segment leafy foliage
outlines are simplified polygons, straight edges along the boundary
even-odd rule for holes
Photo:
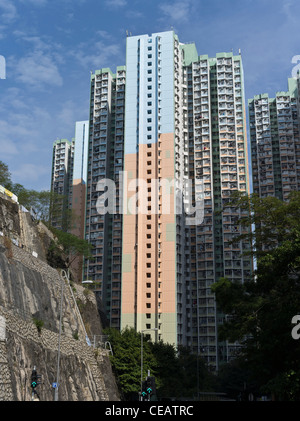
[[[0,184],[14,193],[18,198],[19,203],[28,209],[33,208],[38,219],[44,222],[52,231],[55,234],[56,238],[50,245],[47,258],[50,265],[61,268],[68,268],[77,257],[82,256],[92,259],[91,250],[92,246],[85,240],[79,238],[68,232],[74,222],[75,218],[71,209],[64,209],[63,205],[66,197],[62,195],[48,191],[36,191],[31,189],[27,189],[20,184],[12,182],[10,173],[7,165],[0,161]],[[51,221],[57,217],[62,218],[62,226],[63,230],[58,230],[51,226]]]
[[[195,355],[191,354],[189,350],[185,348],[181,348],[177,351],[174,346],[161,342],[151,342],[144,334],[143,341],[143,379],[146,378],[148,370],[150,370],[150,375],[155,377],[157,394],[158,398],[183,397],[191,397],[196,396],[197,390],[206,391],[212,391],[215,387],[215,378],[207,369],[203,361]],[[134,393],[136,398],[141,386],[141,334],[132,329],[126,329],[120,332],[115,329],[107,329],[106,332],[109,336],[113,351],[113,355],[111,358],[112,365],[119,384],[119,387],[125,399],[130,399]]]
[[[128,396],[131,392],[139,392],[141,383],[141,336],[136,333],[134,329],[125,329],[122,333],[114,329],[110,329],[107,331],[113,350],[113,356],[111,357],[111,361],[118,380],[119,386],[124,396]],[[151,375],[156,375],[156,362],[151,353],[148,340],[143,340],[143,379],[145,377],[149,368],[151,371]]]
[[[47,258],[49,263],[55,267],[69,267],[72,263],[77,257],[82,256],[91,259],[93,258],[91,253],[92,245],[87,241],[76,236],[70,233],[56,229],[52,227],[49,227],[56,237],[55,241],[52,241],[50,245],[48,250],[48,254]]]
[[[273,394],[277,399],[300,400],[300,389],[298,384],[300,380],[300,343],[292,338],[291,333],[292,328],[291,321],[294,315],[299,314],[300,310],[300,191],[291,195],[289,202],[283,202],[275,198],[260,199],[256,196],[248,197],[237,195],[233,201],[235,206],[245,208],[250,206],[251,214],[243,219],[242,223],[246,226],[255,224],[253,234],[249,234],[249,239],[253,240],[254,247],[252,253],[257,260],[257,265],[254,281],[242,284],[235,283],[223,278],[212,287],[215,292],[218,305],[224,312],[232,317],[220,328],[221,338],[226,338],[232,341],[237,340],[244,344],[241,357],[243,362],[247,362],[247,366],[251,368],[252,377],[259,385],[261,390]]]
[[[1,161],[0,162],[0,185],[10,190],[12,185],[11,176],[11,174],[7,165]]]

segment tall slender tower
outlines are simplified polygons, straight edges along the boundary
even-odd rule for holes
[[[71,204],[71,208],[74,214],[74,216],[70,230],[72,233],[80,238],[84,238],[85,214],[86,185],[87,169],[87,162],[89,123],[88,121],[79,121],[81,122],[76,122],[75,127],[74,150],[73,157],[72,186],[72,194],[70,200]]]
[[[75,123],[75,135],[73,142],[72,173],[70,191],[70,196],[69,200],[71,212],[70,219],[70,223],[68,228],[69,232],[81,239],[84,239],[85,217],[86,191],[87,161],[88,145],[89,121],[80,121]],[[78,282],[82,281],[83,269],[83,257],[77,257],[71,264],[73,274]]]
[[[66,230],[65,222],[64,218],[66,210],[70,208],[72,177],[73,166],[72,168],[74,142],[66,139],[58,139],[53,144],[52,165],[51,188],[51,192],[62,197],[62,201],[58,198],[52,202],[52,207],[51,224],[56,228]]]
[[[152,336],[170,343],[182,343],[185,337],[184,316],[184,234],[183,215],[176,213],[176,182],[183,182],[186,173],[184,149],[184,143],[187,138],[187,131],[183,128],[184,113],[182,93],[182,57],[178,37],[172,31],[127,38],[126,63],[126,101],[124,169],[128,184],[128,192],[124,210],[123,224],[122,289],[122,319],[121,327],[131,326],[139,331],[147,329]],[[163,193],[162,180],[170,183],[167,193]],[[153,328],[159,329],[154,333]]]
[[[119,174],[123,169],[124,122],[125,88],[126,71],[124,67],[118,67],[115,75],[107,68],[96,71],[91,77],[90,109],[88,155],[85,238],[93,245],[93,260],[86,260],[84,267],[84,279],[93,280],[103,304],[107,319],[112,327],[120,328],[121,288],[121,276],[122,216],[117,207],[116,213],[99,214],[97,206],[98,199],[103,193],[99,182],[104,179],[111,180],[117,184],[116,193],[119,197]]]
[[[189,250],[190,262],[188,266],[189,298],[187,308],[188,322],[188,343],[193,350],[204,357],[213,370],[218,368],[220,362],[227,361],[232,357],[237,344],[222,343],[218,342],[218,325],[223,322],[225,315],[220,313],[210,286],[222,277],[243,282],[250,279],[252,271],[252,263],[249,257],[242,256],[242,252],[251,248],[247,242],[231,243],[235,235],[243,232],[237,222],[239,215],[237,210],[226,206],[233,191],[249,192],[249,183],[243,70],[241,56],[230,53],[218,53],[214,59],[204,55],[197,58],[190,54],[186,55],[190,62],[186,61],[187,81],[187,95],[189,131],[189,166],[191,178],[201,177],[203,181],[204,209],[204,221],[189,229]]]

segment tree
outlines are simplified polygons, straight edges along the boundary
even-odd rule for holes
[[[0,185],[1,185],[9,190],[11,189],[12,185],[11,177],[11,173],[10,173],[7,165],[1,161],[0,162]]]
[[[177,351],[175,347],[170,344],[166,344],[162,341],[152,343],[154,342],[149,343],[151,351],[153,354],[157,362],[157,371],[158,375],[156,379],[156,386],[157,392],[160,397],[164,397],[181,396],[182,388],[182,368],[179,363],[177,356]]]
[[[64,195],[57,194],[57,193],[45,190],[39,191],[31,189],[27,189],[23,186],[19,184],[14,184],[13,189],[14,193],[18,196],[19,203],[23,205],[27,209],[33,208],[35,212],[38,219],[42,221],[48,226],[50,226],[55,218],[59,218],[65,231],[66,231],[70,228],[72,221],[72,216],[73,214],[71,210],[63,208],[63,204],[66,199]]]
[[[61,223],[63,231],[69,231],[73,224],[75,219],[75,216],[73,211],[65,206],[67,200],[66,196],[47,190],[37,191],[33,189],[28,189],[18,183],[13,183],[11,179],[11,174],[6,164],[0,161],[0,185],[2,185],[16,195],[18,198],[19,203],[29,210],[33,208],[38,219],[42,221],[48,226],[50,226],[53,220],[58,219]]]
[[[111,356],[111,361],[118,383],[123,395],[127,399],[133,394],[137,395],[141,387],[141,335],[131,328],[126,328],[121,332],[114,329],[109,329],[105,331],[109,336],[109,340],[112,346],[113,352],[113,356]],[[147,338],[144,338],[143,345],[143,365],[144,369],[143,378],[145,379],[148,369],[151,369],[151,375],[156,375],[156,361],[151,352]]]
[[[290,199],[287,203],[272,197],[262,199],[254,195],[250,197],[236,194],[231,204],[242,209],[251,209],[250,214],[242,216],[240,222],[247,227],[254,226],[252,233],[246,234],[242,238],[248,237],[249,241],[253,241],[252,255],[256,258],[257,264],[253,281],[242,284],[235,282],[230,282],[224,277],[212,287],[216,295],[217,304],[223,312],[230,317],[219,330],[221,339],[227,339],[231,341],[238,341],[244,345],[241,356],[251,370],[253,377],[258,383],[262,391],[270,393],[278,399],[293,400],[300,400],[300,344],[292,338],[291,333],[292,326],[291,321],[294,315],[299,314],[300,309],[300,191],[290,195]],[[238,236],[232,241],[237,241],[242,237]]]
[[[197,389],[203,391],[212,391],[216,387],[214,374],[209,373],[202,359],[191,353],[189,349],[184,347],[177,349],[172,345],[164,343],[163,341],[153,342],[149,339],[148,335],[144,335],[143,340],[143,379],[146,378],[148,370],[150,370],[150,375],[155,377],[156,390],[158,399],[175,397],[179,398],[183,397],[190,398],[197,395]],[[111,359],[114,372],[118,381],[119,386],[125,399],[130,399],[134,393],[137,399],[141,386],[141,333],[137,333],[134,329],[130,328],[125,329],[121,332],[113,328],[106,329],[105,333],[109,335],[109,340],[112,346],[113,352]]]
[[[47,259],[50,264],[56,267],[61,267],[59,266],[63,261],[68,269],[78,257],[83,257],[91,259],[93,258],[92,253],[92,246],[89,242],[74,235],[73,234],[50,227],[56,238],[49,246]]]

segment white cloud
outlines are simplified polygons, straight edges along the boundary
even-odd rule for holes
[[[75,129],[75,121],[77,120],[78,112],[78,104],[74,102],[71,100],[66,100],[61,106],[59,110],[57,110],[56,122],[57,132],[58,130],[57,137],[66,137],[62,134],[70,131],[71,130]]]
[[[36,6],[43,6],[47,4],[48,4],[48,0],[20,0],[21,2],[26,4],[30,3]]]
[[[0,141],[0,145],[1,157],[5,157],[18,154],[18,148],[16,144],[11,140],[11,138],[6,136],[6,137],[1,136]],[[2,125],[0,120],[0,122],[0,128]]]
[[[144,16],[142,12],[135,10],[127,10],[125,14],[127,18],[132,19],[139,19],[143,17]]]
[[[53,41],[51,37],[42,35],[40,36],[32,35],[29,28],[27,32],[17,29],[12,32],[18,42],[22,47],[22,51],[29,52],[21,57],[17,56],[12,56],[7,58],[8,75],[13,75],[16,81],[26,84],[28,87],[41,88],[48,86],[62,86],[63,80],[59,67],[64,61],[64,56],[62,52],[62,46],[58,43]]]
[[[20,58],[15,65],[15,76],[18,81],[25,84],[33,87],[42,88],[46,85],[53,86],[63,86],[63,80],[61,76],[57,65],[54,60],[52,56],[41,51],[34,51],[25,56]]]
[[[282,3],[282,8],[283,12],[286,16],[288,19],[293,18],[293,11],[294,1],[292,0],[283,0]]]
[[[6,89],[6,91],[2,92],[0,104],[0,112],[2,115],[7,117],[8,109],[12,109],[17,110],[29,110],[31,109],[23,100],[20,89],[16,87],[13,87]],[[9,104],[9,108],[8,108],[8,104]]]
[[[92,43],[81,43],[76,50],[71,51],[71,55],[84,67],[88,68],[92,71],[105,67],[109,67],[109,63],[112,63],[115,58],[118,59],[118,65],[122,65],[119,61],[123,54],[123,50],[121,44],[110,42],[112,43],[104,42],[100,40]]]
[[[15,6],[12,1],[8,0],[0,0],[0,17],[1,23],[10,23],[16,19],[17,15],[17,10]]]
[[[104,30],[98,30],[96,33],[97,36],[99,36],[104,39],[111,39],[112,35],[108,32]]]
[[[40,178],[48,174],[49,170],[48,165],[44,165],[39,163],[20,163],[19,165],[14,168],[11,172],[13,181],[14,180],[16,179],[20,180],[20,184],[22,184],[26,186],[27,183],[37,182]],[[36,162],[39,162],[38,158]],[[50,185],[50,180],[49,183]]]
[[[170,23],[170,24],[178,22],[181,23],[188,21],[190,15],[192,11],[193,4],[192,0],[186,0],[178,1],[178,0],[174,2],[165,2],[160,4],[159,7],[160,11],[169,19]]]
[[[110,8],[114,8],[123,7],[127,5],[127,0],[108,0],[106,1],[105,2],[106,6],[108,6]]]

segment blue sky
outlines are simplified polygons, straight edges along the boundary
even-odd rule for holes
[[[126,30],[134,35],[157,32],[173,29],[181,42],[195,42],[198,53],[213,56],[218,52],[233,51],[236,55],[241,48],[244,67],[246,98],[265,92],[272,96],[278,91],[287,90],[287,80],[295,66],[292,62],[293,57],[300,54],[300,0],[150,0],[0,0],[0,55],[6,59],[6,79],[0,79],[0,159],[8,164],[14,182],[22,183],[25,187],[41,190],[50,188],[52,150],[53,141],[60,137],[70,139],[74,136],[75,122],[88,119],[90,71],[110,66],[114,72],[117,65],[125,65]]]

